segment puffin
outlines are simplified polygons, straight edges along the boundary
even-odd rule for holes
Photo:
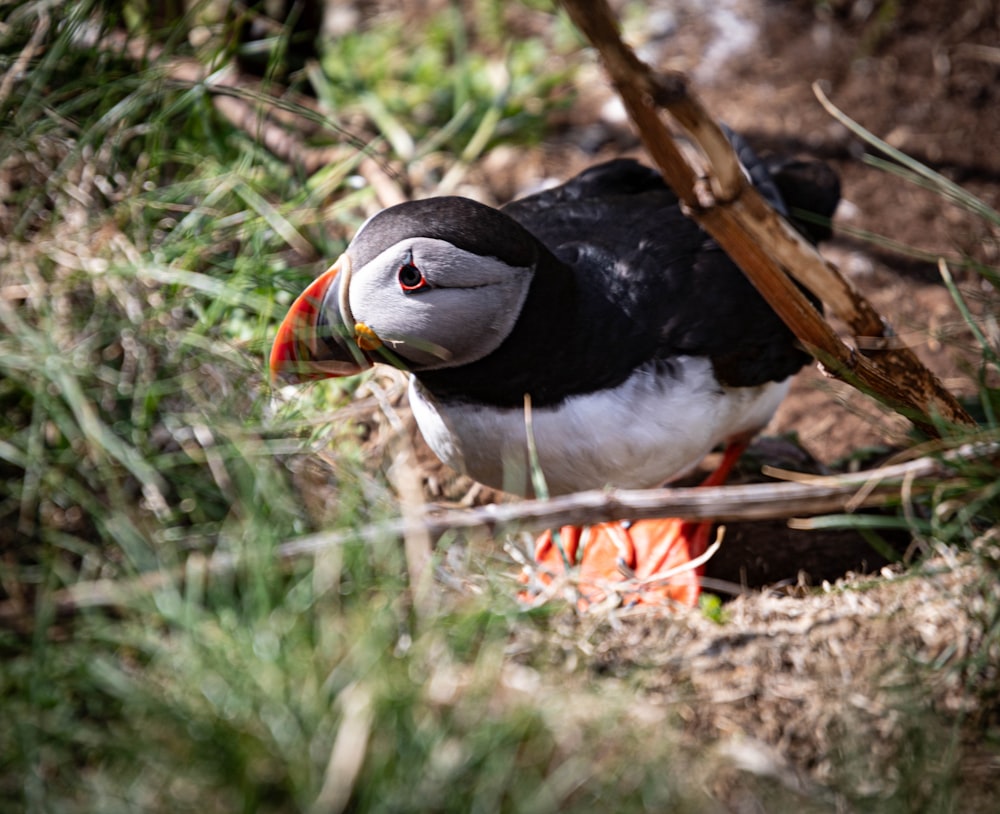
[[[658,487],[688,475],[717,447],[726,451],[705,485],[722,484],[751,439],[768,424],[788,390],[790,380],[811,358],[722,248],[690,218],[658,172],[631,158],[618,158],[590,167],[566,182],[496,208],[459,196],[432,197],[391,206],[369,217],[334,264],[299,294],[278,328],[269,359],[273,380],[294,383],[358,374],[376,364],[390,364],[409,374],[408,397],[417,425],[431,449],[445,464],[490,487],[518,495],[563,494],[593,489]],[[540,535],[521,597],[531,601],[571,582],[581,606],[604,602],[696,605],[712,523],[663,518],[564,527]],[[783,158],[759,159],[740,135],[727,131],[748,178],[770,204],[814,244],[829,235],[829,223],[839,199],[839,181],[823,162]]]

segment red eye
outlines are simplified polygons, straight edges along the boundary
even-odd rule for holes
[[[421,272],[411,261],[400,266],[397,276],[400,285],[403,291],[415,291],[429,285]]]

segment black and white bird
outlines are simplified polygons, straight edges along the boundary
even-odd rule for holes
[[[677,198],[658,173],[631,159],[618,159],[590,168],[562,185],[495,209],[462,197],[438,197],[395,205],[369,218],[334,265],[299,296],[281,326],[271,354],[271,371],[289,381],[355,374],[379,361],[410,372],[409,400],[422,435],[441,460],[485,485],[524,495],[532,492],[524,404],[529,396],[537,460],[551,495],[604,487],[651,488],[686,474],[720,443],[736,450],[768,423],[788,390],[790,377],[809,360],[796,339],[716,242],[682,212]],[[757,189],[783,214],[793,207],[831,218],[839,197],[837,178],[824,165],[791,161],[764,163],[733,135],[742,162]],[[641,552],[623,553],[621,539],[614,540],[614,566],[627,574],[642,573]],[[824,237],[825,228],[803,220],[795,225],[814,240]],[[542,544],[538,557],[554,562]],[[644,569],[654,577],[662,561]]]

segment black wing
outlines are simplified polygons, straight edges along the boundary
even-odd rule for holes
[[[658,173],[632,160],[618,159],[589,169],[560,187],[511,203],[501,210],[523,224],[560,258],[574,268],[591,300],[607,300],[627,315],[629,324],[608,326],[605,335],[609,353],[641,356],[649,353],[662,361],[679,354],[711,357],[719,380],[731,386],[752,386],[792,376],[808,359],[791,333],[716,242],[682,212],[677,199]],[[785,212],[782,192],[794,201],[794,205],[830,217],[840,195],[832,172],[809,175],[807,162],[775,163],[778,172],[774,177],[740,140],[737,149],[755,184],[779,211]],[[796,226],[814,238],[822,235],[822,228],[808,222]],[[593,313],[607,313],[608,302],[593,302]]]
[[[638,367],[649,364],[670,366],[677,355],[709,357],[720,382],[732,386],[752,386],[788,378],[808,360],[795,338],[718,245],[682,212],[677,199],[658,173],[632,160],[620,159],[590,168],[565,184],[506,205],[501,211],[521,224],[543,244],[532,285],[514,330],[497,350],[485,358],[463,367],[421,372],[421,381],[440,398],[470,401],[504,407],[521,407],[524,393],[531,393],[536,406],[554,405],[568,397],[619,385]],[[765,194],[780,205],[778,186],[761,163],[752,159],[751,176],[760,179]],[[800,190],[799,203],[809,202],[810,194]]]

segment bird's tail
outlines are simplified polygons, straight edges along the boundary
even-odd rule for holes
[[[840,200],[841,187],[838,175],[828,164],[817,160],[805,160],[783,157],[773,157],[766,160],[767,168],[787,207],[790,221],[807,239],[814,243],[829,239],[832,233],[831,220]]]

